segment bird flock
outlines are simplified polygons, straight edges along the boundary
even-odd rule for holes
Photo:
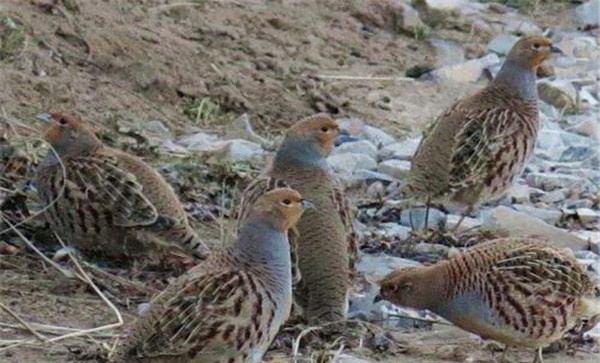
[[[175,192],[157,171],[138,158],[102,144],[88,124],[77,116],[56,112],[44,137],[51,147],[36,176],[40,197],[48,206],[43,216],[54,232],[88,258],[97,261],[118,261],[136,268],[158,266],[180,272],[179,277],[151,301],[148,311],[134,322],[110,359],[115,363],[258,363],[293,310],[311,325],[343,323],[348,310],[348,293],[359,252],[354,209],[326,162],[340,132],[337,120],[324,113],[298,120],[288,131],[268,170],[248,186],[240,203],[237,240],[224,248],[211,250],[191,226]],[[436,264],[396,270],[380,281],[380,298],[398,305],[430,310],[468,332],[512,346],[536,349],[535,362],[542,362],[541,350],[578,324],[600,315],[600,303],[594,296],[594,283],[570,251],[559,249],[550,242],[524,236],[486,241]],[[550,39],[537,36],[521,38],[513,47],[497,77],[479,92],[459,100],[440,115],[426,132],[413,157],[410,173],[400,192],[410,202],[457,204],[467,215],[480,205],[499,198],[522,172],[533,151],[539,127],[535,70],[554,50]]]

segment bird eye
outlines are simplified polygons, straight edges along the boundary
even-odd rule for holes
[[[532,46],[532,48],[535,50],[537,50],[542,46],[538,43],[534,43]]]
[[[325,133],[329,131],[329,128],[325,126],[321,128],[321,130],[324,134]]]
[[[284,199],[281,203],[286,206],[288,206],[292,204],[292,201],[288,199]]]
[[[63,118],[60,118],[58,121],[59,124],[63,126],[67,125],[68,123],[67,119]]]

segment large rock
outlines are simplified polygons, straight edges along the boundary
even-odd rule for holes
[[[372,158],[367,155],[355,153],[346,153],[342,154],[333,155],[328,158],[328,162],[331,167],[336,173],[350,175],[354,174],[358,169],[375,170],[377,167],[377,163],[374,158]]]
[[[564,248],[569,248],[575,251],[580,250],[588,249],[589,243],[585,240],[556,227],[549,225],[539,218],[523,213],[519,212],[507,207],[501,206],[493,209],[485,216],[483,226],[487,228],[498,229],[505,231],[512,237],[519,237],[536,235],[547,239],[559,247]]]
[[[392,143],[395,142],[395,138],[384,131],[380,129],[366,125],[363,130],[363,135],[365,139],[369,141],[374,145],[380,148]]]
[[[391,143],[380,149],[377,157],[381,160],[392,159],[407,160],[411,160],[420,142],[421,138],[413,138],[397,142]]]
[[[382,173],[386,174],[398,179],[403,179],[407,177],[410,171],[411,163],[407,161],[390,159],[392,160],[386,160],[382,162],[378,165],[378,171]]]
[[[367,140],[359,140],[354,142],[348,142],[344,143],[337,147],[333,150],[332,155],[335,155],[349,153],[354,153],[366,155],[376,160],[378,152],[376,147],[372,143]]]
[[[442,67],[434,70],[430,73],[436,78],[452,82],[463,83],[469,83],[477,81],[482,75],[484,70],[490,66],[497,64],[500,60],[497,55],[492,53],[478,59],[470,60],[466,62],[449,66]]]
[[[566,174],[550,173],[545,173],[536,172],[527,174],[527,181],[530,186],[541,189],[545,191],[550,191],[561,188],[566,188],[571,189],[583,186],[585,184],[585,180],[580,177]]]
[[[597,27],[599,25],[600,9],[600,0],[591,0],[575,8],[575,18],[577,23],[581,26],[585,28]]]
[[[520,40],[518,36],[507,34],[500,34],[494,38],[488,43],[487,48],[489,52],[493,52],[500,55],[506,55],[517,41]]]

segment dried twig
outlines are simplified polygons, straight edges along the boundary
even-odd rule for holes
[[[38,339],[43,342],[47,342],[49,340],[48,339],[39,333],[29,324],[21,318],[13,311],[9,307],[5,305],[0,302],[0,309],[4,310],[7,313],[11,316],[21,324],[23,328],[28,331]]]

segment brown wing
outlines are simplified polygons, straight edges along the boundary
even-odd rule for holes
[[[261,281],[243,271],[226,269],[226,270],[187,275],[181,279],[165,293],[153,300],[151,310],[136,322],[131,340],[124,344],[123,353],[126,357],[146,357],[175,356],[206,353],[211,349],[218,349],[220,355],[235,355],[239,350],[239,334],[259,327],[252,326],[255,321],[263,321],[262,317],[252,316],[258,312],[268,313],[263,304],[270,303],[256,292],[250,291],[250,286],[262,287]],[[263,309],[255,310],[257,305]],[[241,344],[247,344],[242,339]]]
[[[462,126],[455,136],[451,153],[449,177],[449,191],[454,192],[475,187],[481,184],[483,178],[487,176],[490,168],[504,161],[503,156],[509,157],[507,151],[511,149],[515,141],[515,135],[520,132],[521,125],[518,121],[521,117],[518,113],[507,108],[492,108],[476,109],[466,113],[459,110],[449,117],[461,117],[465,120]]]
[[[145,197],[142,186],[135,175],[120,168],[116,159],[106,156],[82,157],[69,159],[66,166],[69,181],[77,186],[79,190],[90,202],[102,204],[104,209],[113,211],[114,225],[125,227],[148,226],[154,224],[159,216],[155,206]]]

